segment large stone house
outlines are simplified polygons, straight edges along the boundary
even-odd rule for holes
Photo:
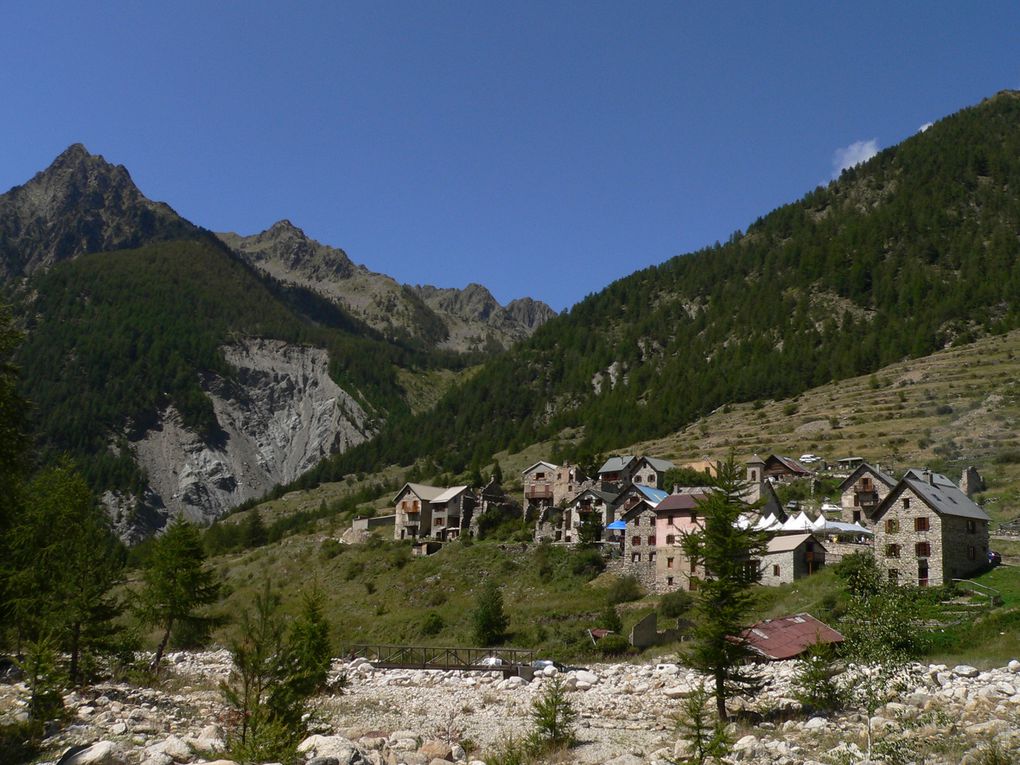
[[[613,491],[605,491],[595,488],[586,488],[574,496],[563,511],[562,528],[556,530],[555,541],[562,541],[570,543],[579,541],[579,529],[582,522],[588,514],[595,513],[603,528],[617,519],[617,510],[619,506],[620,493]]]
[[[699,517],[698,506],[705,496],[705,491],[696,493],[672,493],[656,506],[656,515],[657,539],[661,549],[656,559],[656,579],[657,589],[664,591],[679,589],[692,589],[690,577],[699,573],[691,564],[684,554],[681,546],[685,534],[698,532],[703,526]]]
[[[394,499],[395,510],[394,539],[416,539],[420,537],[429,537],[431,534],[433,515],[432,501],[444,493],[447,489],[416,483],[405,483]]]
[[[873,514],[875,539],[874,550],[877,565],[890,582],[923,586],[944,584],[953,579],[974,575],[986,568],[989,539],[989,516],[944,475],[925,470],[912,469],[892,488]]]
[[[528,520],[544,520],[550,509],[557,507],[574,496],[585,484],[587,478],[578,466],[567,464],[560,466],[544,461],[539,461],[522,471],[522,481],[524,492],[524,517]]]
[[[848,523],[857,523],[867,528],[872,526],[871,517],[896,484],[895,480],[877,468],[865,462],[858,465],[840,485],[837,489],[841,497],[841,521]]]
[[[656,591],[656,562],[659,550],[657,534],[657,515],[655,505],[646,498],[635,503],[622,515],[621,520],[627,524],[624,532],[623,557],[624,571],[638,579],[647,590]]]

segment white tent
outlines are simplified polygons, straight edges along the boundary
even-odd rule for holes
[[[805,513],[801,512],[797,516],[789,518],[781,527],[781,531],[813,531],[812,523]]]
[[[754,528],[759,531],[767,530],[777,525],[778,521],[774,514],[769,514],[769,515],[760,519]]]

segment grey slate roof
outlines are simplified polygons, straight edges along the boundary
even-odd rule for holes
[[[661,472],[665,472],[676,467],[671,461],[650,457],[644,457],[643,459],[657,471]]]
[[[622,456],[615,456],[608,458],[606,462],[598,470],[598,474],[614,472],[619,472],[625,470],[630,463],[635,459],[633,455],[626,455]]]
[[[961,491],[955,483],[944,475],[925,470],[911,469],[906,472],[902,481],[935,511],[942,514],[989,522],[990,517],[975,503]]]
[[[887,487],[892,488],[896,483],[895,479],[866,462],[860,465],[855,469],[851,473],[839,486],[837,490],[841,493],[854,483],[861,474],[866,471],[871,473],[878,480],[885,484]]]
[[[392,502],[394,504],[400,501],[401,496],[408,490],[412,492],[422,500],[429,502],[433,501],[447,490],[442,487],[437,487],[421,484],[408,482],[400,490]]]

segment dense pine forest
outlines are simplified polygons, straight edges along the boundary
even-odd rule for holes
[[[233,374],[219,347],[233,337],[256,336],[325,348],[329,353],[331,378],[360,397],[367,410],[379,418],[408,409],[397,373],[398,368],[458,367],[472,362],[472,358],[420,350],[390,342],[336,306],[306,290],[280,284],[256,273],[211,236],[190,241],[155,243],[139,249],[85,255],[38,274],[30,282],[31,299],[21,304],[26,332],[16,360],[45,465],[64,453],[77,458],[94,489],[120,488],[139,493],[145,482],[125,445],[153,425],[166,405],[176,406],[186,424],[210,444],[220,438],[220,427],[201,382],[211,372],[228,378]]]
[[[581,451],[601,450],[670,432],[725,403],[789,396],[822,383],[872,371],[885,364],[1020,326],[1020,244],[1020,93],[1005,92],[947,118],[793,203],[764,216],[730,240],[623,278],[542,327],[533,338],[486,365],[482,372],[443,398],[434,410],[415,419],[397,416],[378,438],[322,465],[304,484],[390,463],[407,464],[424,457],[439,470],[458,470],[503,448],[517,448],[571,426],[585,427]]]

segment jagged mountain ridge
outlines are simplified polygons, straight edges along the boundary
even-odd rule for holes
[[[502,307],[485,287],[473,283],[462,289],[402,285],[392,278],[353,263],[345,252],[312,239],[288,220],[280,220],[264,232],[246,237],[230,232],[217,234],[231,249],[258,269],[278,279],[306,287],[335,302],[388,337],[399,339],[407,338],[424,346],[460,351],[503,349],[529,336],[555,313],[548,305],[530,298],[517,299]]]
[[[101,156],[89,154],[83,145],[75,143],[58,156],[49,167],[35,175],[32,179],[0,196],[0,275],[7,279],[25,276],[85,253],[134,248],[150,242],[192,238],[201,235],[200,229],[178,215],[166,204],[149,200],[139,190],[123,165],[111,165]]]

